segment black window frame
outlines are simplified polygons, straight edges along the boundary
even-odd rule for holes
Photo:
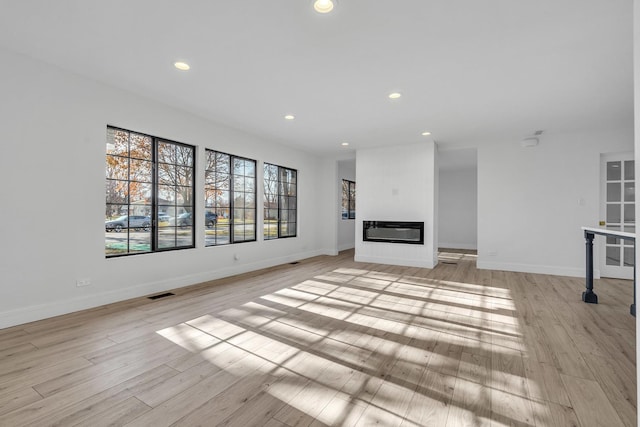
[[[271,163],[264,162],[263,169],[263,194],[264,198],[263,209],[263,221],[272,220],[273,215],[269,214],[270,211],[277,210],[277,217],[276,236],[271,237],[269,231],[263,226],[263,238],[265,241],[297,237],[298,225],[298,211],[297,207],[299,174],[297,169],[282,166]],[[268,193],[273,197],[275,194],[276,205],[275,209],[271,205],[272,202],[267,194],[267,175],[265,172],[268,167],[275,168],[276,172],[277,180],[269,179],[269,181],[276,183],[276,189],[277,193]],[[282,179],[283,171],[289,171],[294,178],[294,194],[283,194],[284,187]],[[290,224],[294,224],[295,231],[293,234],[283,233],[285,223],[288,232]],[[283,221],[283,211],[287,211],[287,221]],[[290,221],[292,211],[295,212],[294,221]],[[283,198],[286,198],[287,208],[283,207]],[[291,209],[291,200],[294,199],[294,209]],[[289,181],[289,185],[293,184]]]
[[[352,220],[356,218],[356,212],[355,205],[356,182],[346,179],[342,179],[342,206],[343,211],[346,203],[347,211],[347,217],[344,216],[344,210],[341,216],[341,220]],[[345,184],[346,186],[346,192],[345,189]]]
[[[140,158],[131,157],[130,143],[132,135],[150,139],[151,144],[150,153],[150,159],[144,159],[144,162],[150,163],[150,171],[151,179],[143,182],[150,186],[149,190],[148,203],[141,205],[149,210],[150,223],[149,228],[150,235],[149,242],[149,250],[131,252],[131,239],[130,228],[127,228],[127,252],[107,254],[106,238],[105,234],[105,257],[106,259],[195,248],[195,232],[197,221],[195,216],[196,178],[197,150],[195,146],[111,125],[107,125],[107,143],[110,132],[125,132],[129,134],[127,156],[106,152],[105,156],[108,162],[109,157],[126,158],[130,165],[131,160],[141,161]],[[182,194],[190,198],[190,203],[178,204],[177,199],[173,205],[177,211],[178,207],[186,213],[191,212],[191,238],[189,244],[178,244],[178,215],[175,215],[174,234],[174,246],[161,246],[160,229],[165,227],[160,227],[159,214],[160,206],[168,206],[167,204],[159,205],[160,186],[172,187],[166,183],[161,184],[159,176],[160,164],[174,167],[177,179],[178,169],[182,169],[183,173],[191,175],[188,185],[178,185],[177,181],[173,186],[176,192],[179,187],[188,191]],[[157,148],[163,144],[176,147],[176,163],[160,161]],[[113,203],[108,200],[109,195],[105,193],[105,212],[109,210],[109,206],[120,206],[120,210],[126,206],[127,215],[132,215],[131,211],[136,208],[127,189],[126,203]],[[177,146],[190,150],[190,164],[177,163],[178,155]],[[128,179],[119,181],[126,182],[130,189],[131,182],[138,182],[131,179],[131,168],[127,166]],[[106,176],[107,190],[109,181],[114,180]],[[188,224],[181,229],[189,228]]]
[[[231,154],[217,150],[206,148],[205,155],[208,163],[209,154],[228,156],[229,160],[229,170],[225,173],[229,175],[228,188],[229,207],[223,209],[228,211],[228,215],[229,241],[224,243],[218,243],[216,238],[212,244],[208,243],[205,235],[205,247],[223,246],[257,241],[257,172],[258,162],[254,159]],[[253,195],[253,216],[254,222],[252,238],[247,239],[246,227],[243,234],[245,238],[242,240],[236,240],[236,213],[238,210],[247,211],[246,204],[242,207],[236,206],[236,193],[243,193],[245,202],[247,193]],[[236,190],[237,182],[239,178],[235,172],[235,160],[253,163],[253,192],[243,191],[241,192]],[[203,215],[208,211],[214,210],[217,216],[219,212],[215,206],[209,206],[207,199],[207,192],[209,189],[207,182],[207,173],[215,173],[218,171],[205,166],[205,203]],[[213,227],[215,231],[219,230],[217,220]],[[245,180],[251,176],[245,175],[241,176]],[[207,230],[205,223],[205,234]],[[246,190],[246,180],[244,187]]]

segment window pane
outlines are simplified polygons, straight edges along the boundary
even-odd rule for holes
[[[152,159],[152,138],[142,134],[131,133],[130,146],[130,157],[138,159],[143,159],[149,161]]]
[[[193,168],[189,167],[181,167],[179,166],[175,168],[176,178],[175,180],[177,185],[186,186],[190,186],[192,182]]]
[[[625,226],[623,231],[631,233],[635,233],[635,227],[634,225],[632,226]],[[634,247],[634,241],[628,240],[623,240],[623,245],[630,246]]]
[[[159,184],[174,185],[176,184],[176,166],[168,164],[160,164],[158,170],[158,178]]]
[[[621,248],[618,246],[607,246],[606,249],[606,265],[619,266],[621,261],[620,256]]]
[[[128,157],[129,137],[129,132],[113,128],[107,128],[107,138],[106,142],[107,154],[126,156]]]
[[[616,181],[621,179],[621,162],[619,161],[616,161],[612,162],[607,162],[607,180],[610,181]]]
[[[128,197],[128,181],[119,181],[107,179],[106,184],[106,203],[125,204],[129,202]]]
[[[622,200],[621,197],[621,184],[619,183],[607,183],[607,202],[619,202]]]
[[[249,177],[255,177],[255,162],[251,161],[249,161],[245,163],[245,175]]]
[[[192,245],[193,239],[193,227],[189,226],[182,226],[176,230],[176,247],[188,247]]]
[[[123,157],[107,155],[106,158],[106,178],[111,179],[125,180],[129,179],[129,160],[127,157]]]
[[[234,176],[244,176],[245,168],[245,164],[244,160],[236,158],[234,158],[233,165],[234,165],[233,172]]]
[[[627,180],[635,180],[634,161],[632,160],[629,161],[625,161],[624,164],[624,179]]]
[[[157,150],[158,161],[159,163],[174,164],[176,163],[175,145],[173,144],[163,142],[159,142]]]
[[[606,222],[609,223],[620,223],[621,221],[621,205],[619,204],[607,204],[606,209]]]
[[[176,227],[172,226],[163,227],[158,229],[158,247],[161,249],[172,248],[176,246]]]
[[[634,182],[628,182],[624,184],[624,190],[625,192],[624,197],[624,201],[628,202],[633,201],[635,201],[635,186]]]
[[[625,247],[624,250],[624,266],[628,266],[632,267],[635,263],[634,258],[634,251],[633,247]]]
[[[606,244],[611,244],[611,245],[620,243],[620,239],[614,237],[608,236],[606,238]],[[618,226],[607,226],[606,228],[611,230],[615,230],[620,231],[622,227]]]
[[[624,205],[624,222],[627,223],[631,223],[635,222],[635,204],[631,203],[628,203]]]
[[[176,145],[175,149],[176,155],[176,164],[186,166],[190,168],[193,166],[194,149],[191,147],[180,145]]]
[[[152,183],[152,162],[144,160],[131,159],[130,166],[130,179],[136,181]]]
[[[245,191],[244,190],[245,184],[245,180],[244,176],[240,176],[234,175],[233,182],[234,187],[234,191],[239,192]]]

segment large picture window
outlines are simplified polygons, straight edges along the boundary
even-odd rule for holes
[[[229,244],[256,240],[256,161],[211,150],[206,150],[207,157],[205,175],[205,208],[204,221],[205,245],[209,246]]]
[[[195,148],[191,146],[113,127],[107,127],[106,152],[106,200],[105,223],[105,253],[107,257],[193,247],[195,243],[193,229]]]
[[[264,165],[264,240],[288,237],[295,237],[297,233],[297,170],[266,163]]]
[[[346,180],[342,180],[342,219],[355,219],[356,205],[355,193],[356,191],[356,183],[352,181]]]

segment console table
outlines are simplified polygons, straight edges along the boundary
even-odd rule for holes
[[[596,235],[600,235],[613,237],[634,242],[634,261],[633,286],[634,294],[633,303],[630,307],[630,312],[635,318],[636,314],[635,306],[636,300],[636,284],[635,251],[635,244],[636,234],[627,232],[618,231],[596,227],[582,227],[586,243],[586,289],[582,294],[582,300],[586,303],[592,303],[597,304],[598,300],[597,296],[593,291],[593,240]]]

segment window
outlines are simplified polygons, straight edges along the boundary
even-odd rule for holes
[[[352,181],[346,180],[342,180],[342,219],[355,219],[356,205],[355,193],[355,189],[356,183]]]
[[[256,161],[211,150],[206,150],[205,191],[205,209],[204,218],[205,246],[211,246],[229,244],[256,240]]]
[[[264,166],[264,240],[288,237],[295,237],[297,234],[297,172],[296,170],[265,163]]]
[[[191,146],[113,127],[107,127],[106,154],[106,200],[105,223],[105,253],[107,257],[193,247],[195,243],[193,229],[195,148]]]

